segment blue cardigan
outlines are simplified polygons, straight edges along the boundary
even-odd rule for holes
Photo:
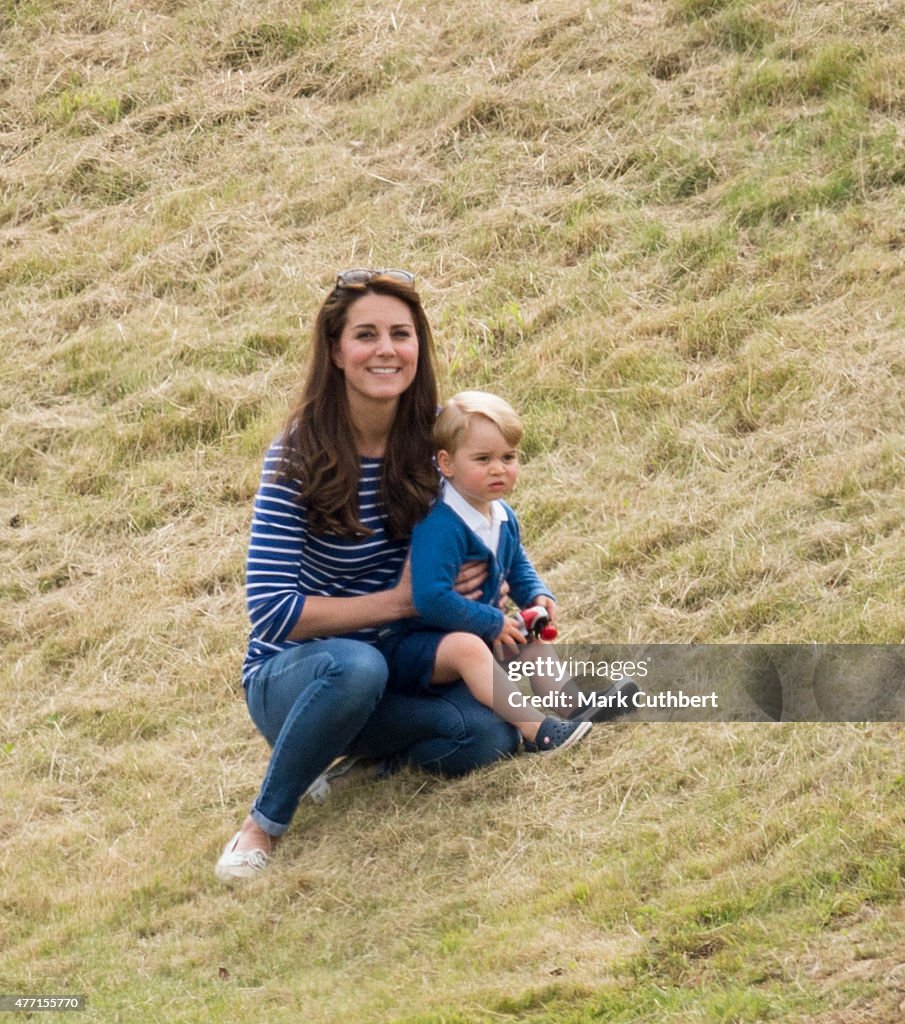
[[[512,598],[519,607],[526,607],[539,595],[553,596],[543,583],[527,556],[521,543],[518,523],[512,508],[503,501],[508,519],[501,524],[498,552],[496,557],[448,504],[441,499],[434,504],[426,518],[416,525],[412,535],[411,564],[414,605],[422,620],[420,624],[447,631],[471,632],[492,643],[503,627],[504,616],[497,606],[502,582],[508,581]],[[463,564],[469,561],[488,561],[489,575],[483,586],[480,600],[467,599],[456,593],[452,586]]]

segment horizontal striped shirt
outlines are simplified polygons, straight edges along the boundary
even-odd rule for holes
[[[255,499],[246,566],[246,601],[252,628],[242,675],[244,684],[267,658],[300,644],[287,638],[299,620],[307,595],[350,597],[390,589],[398,579],[408,548],[408,541],[391,541],[386,534],[386,521],[379,509],[379,494],[382,459],[362,457],[358,493],[360,522],[374,533],[366,537],[350,539],[330,534],[314,534],[309,531],[306,510],[298,501],[300,488],[297,482],[275,477],[284,448],[278,440],[271,446],[265,457],[260,485]],[[376,642],[378,627],[372,627],[343,635],[370,643]]]

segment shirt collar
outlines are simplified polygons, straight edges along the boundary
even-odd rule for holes
[[[488,520],[485,516],[464,499],[448,481],[443,481],[442,500],[452,508],[475,533],[486,531],[499,524],[508,521],[508,517],[505,507],[501,501],[495,500],[490,503],[491,515],[492,519]]]

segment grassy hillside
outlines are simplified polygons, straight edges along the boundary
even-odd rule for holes
[[[250,890],[224,893],[212,879],[213,860],[252,798],[267,759],[238,694],[244,643],[243,553],[261,456],[298,384],[312,317],[339,267],[381,265],[415,270],[440,345],[445,387],[491,386],[526,414],[526,466],[517,497],[532,554],[561,599],[565,640],[889,642],[905,640],[905,1],[781,3],[776,0],[553,0],[549,3],[163,0],[0,0],[0,678],[3,696],[0,992],[86,993],[92,1020],[229,1021],[263,1013],[271,1020],[416,1024],[771,1021],[894,1024],[905,996],[903,756],[899,726],[619,724],[553,764],[516,761],[454,784],[406,773],[301,812],[271,876]]]

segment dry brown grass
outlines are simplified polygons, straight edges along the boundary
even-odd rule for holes
[[[714,0],[445,4],[191,0],[95,5],[0,1],[0,624],[5,735],[0,748],[4,933],[0,991],[84,990],[103,1020],[228,1020],[263,1009],[273,1019],[468,1024],[477,1021],[895,1021],[901,997],[902,750],[897,726],[618,726],[555,766],[513,762],[455,784],[405,774],[302,813],[268,882],[247,893],[222,893],[209,877],[213,859],[253,792],[267,756],[236,694],[245,630],[241,564],[259,460],[297,383],[309,322],[336,267],[373,264],[413,267],[437,329],[446,387],[493,386],[525,413],[527,466],[516,498],[534,556],[560,597],[566,640],[901,642],[905,636],[903,372],[903,5]]]

